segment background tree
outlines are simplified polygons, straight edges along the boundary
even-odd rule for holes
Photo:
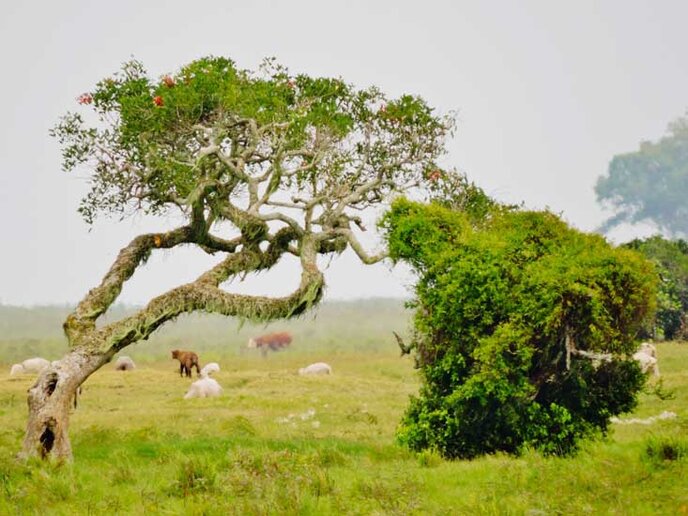
[[[444,150],[444,138],[454,125],[450,117],[437,117],[422,99],[406,95],[392,100],[375,88],[357,89],[339,79],[293,76],[284,68],[268,59],[257,73],[238,69],[230,59],[203,58],[159,79],[151,79],[138,61],[126,62],[120,72],[99,82],[94,90],[77,98],[82,107],[93,108],[90,116],[69,112],[52,131],[63,147],[64,169],[69,171],[86,164],[92,170],[90,190],[78,209],[89,224],[99,215],[180,214],[186,223],[163,233],[139,235],[123,248],[99,285],[89,291],[63,324],[71,350],[64,358],[43,372],[29,392],[29,416],[22,455],[72,457],[68,433],[68,407],[77,387],[123,348],[148,336],[160,326],[183,313],[199,310],[263,321],[299,315],[321,299],[325,282],[317,263],[317,255],[339,253],[350,246],[364,263],[374,263],[386,255],[368,255],[356,236],[363,227],[359,213],[425,180]],[[196,245],[208,253],[221,255],[216,265],[193,281],[159,295],[136,314],[109,324],[96,324],[120,294],[123,285],[155,249],[170,249],[183,245]],[[300,259],[301,281],[290,295],[279,298],[231,294],[220,288],[223,282],[239,274],[269,269],[287,254]]]
[[[688,117],[682,117],[669,124],[667,135],[656,142],[642,142],[638,151],[615,156],[609,166],[608,174],[598,179],[595,189],[598,201],[617,212],[603,224],[602,230],[607,231],[623,223],[633,223],[648,222],[656,225],[659,230],[670,236],[677,235],[688,235],[688,206],[685,201],[688,196]]]
[[[416,450],[431,448],[449,458],[467,458],[498,451],[517,453],[526,445],[547,453],[564,454],[574,451],[580,438],[606,430],[611,416],[632,409],[645,379],[630,355],[636,350],[635,334],[653,310],[656,277],[651,264],[632,251],[610,247],[601,236],[583,234],[571,228],[551,213],[526,211],[498,206],[467,181],[456,182],[450,198],[424,205],[400,198],[382,221],[392,259],[407,262],[417,273],[413,351],[424,382],[418,397],[413,397],[397,433],[401,442]]]
[[[659,287],[657,297],[657,310],[655,319],[646,330],[647,336],[663,338],[667,340],[684,339],[688,338],[688,244],[683,240],[667,240],[658,235],[644,239],[636,239],[623,246],[638,251],[654,263],[659,276]]]

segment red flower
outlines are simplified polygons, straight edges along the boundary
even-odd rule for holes
[[[153,98],[153,101],[156,106],[162,106],[164,105],[164,101],[162,97],[158,95]]]
[[[427,175],[429,180],[434,182],[438,180],[442,175],[442,172],[439,170],[435,170]]]
[[[166,86],[170,88],[174,87],[176,83],[172,77],[168,75],[167,75],[163,77],[162,81],[165,85]]]
[[[78,103],[83,105],[86,104],[91,104],[93,100],[92,94],[88,93],[84,93],[80,95],[76,99]]]

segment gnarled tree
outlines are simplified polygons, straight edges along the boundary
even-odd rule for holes
[[[325,282],[316,260],[319,255],[343,252],[349,246],[366,265],[382,260],[385,254],[369,255],[356,237],[364,228],[359,213],[435,175],[435,161],[444,151],[444,139],[453,126],[452,117],[436,116],[423,100],[409,95],[390,100],[376,88],[357,89],[339,79],[294,76],[269,59],[256,73],[238,69],[231,60],[213,57],[196,60],[173,74],[152,80],[138,61],[127,62],[117,74],[98,83],[95,90],[76,99],[90,114],[68,113],[52,131],[62,145],[65,171],[86,166],[91,170],[91,188],[78,210],[89,224],[99,215],[153,214],[163,216],[175,211],[183,215],[185,224],[162,233],[139,235],[122,249],[100,284],[88,292],[63,324],[71,351],[41,374],[29,392],[29,416],[22,454],[70,458],[72,453],[68,436],[69,403],[79,385],[123,348],[150,335],[153,331],[184,312],[203,311],[261,321],[298,316],[321,299]],[[169,249],[190,244],[222,257],[216,265],[191,282],[179,286],[155,298],[135,315],[104,325],[96,323],[117,298],[126,282],[155,249]],[[233,276],[272,268],[285,255],[297,256],[301,265],[301,282],[290,295],[276,298],[231,294],[220,287]]]

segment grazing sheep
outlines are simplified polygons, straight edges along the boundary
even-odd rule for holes
[[[22,365],[26,373],[39,373],[45,368],[50,366],[50,361],[40,357],[35,357],[23,361]]]
[[[267,357],[268,350],[277,351],[288,348],[292,341],[292,336],[287,332],[280,332],[278,333],[273,333],[249,339],[247,345],[248,348],[256,348],[260,350],[263,357]]]
[[[638,350],[639,352],[643,352],[648,355],[656,359],[657,357],[657,353],[656,346],[650,342],[642,342]]]
[[[651,371],[653,375],[657,377],[660,376],[658,365],[658,362],[656,358],[648,354],[644,350],[640,350],[633,355],[633,359],[635,359],[639,364],[643,373],[648,373]]]
[[[25,360],[19,364],[14,364],[11,369],[10,375],[22,374],[27,373],[39,373],[46,367],[50,366],[50,362],[48,360],[38,357]]]
[[[129,371],[133,370],[137,367],[134,362],[130,357],[126,356],[119,356],[115,364],[115,370],[120,371]]]
[[[195,352],[178,350],[173,350],[171,353],[173,359],[179,360],[180,364],[180,376],[184,376],[185,373],[187,377],[191,377],[192,373],[192,369],[195,365],[198,375],[200,376],[200,371],[198,355]]]
[[[200,376],[203,378],[211,376],[213,372],[214,373],[220,371],[220,365],[214,362],[212,362],[207,364],[202,368],[200,372]]]
[[[216,380],[206,377],[192,383],[187,393],[185,394],[184,399],[196,398],[215,397],[220,396],[222,392],[222,388]]]
[[[319,362],[308,365],[307,367],[298,369],[298,375],[316,375],[331,374],[332,370],[331,366],[323,362]]]

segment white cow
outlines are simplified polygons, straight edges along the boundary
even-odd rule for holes
[[[318,375],[331,374],[332,370],[331,366],[323,362],[319,362],[308,365],[307,367],[298,369],[298,375]]]

